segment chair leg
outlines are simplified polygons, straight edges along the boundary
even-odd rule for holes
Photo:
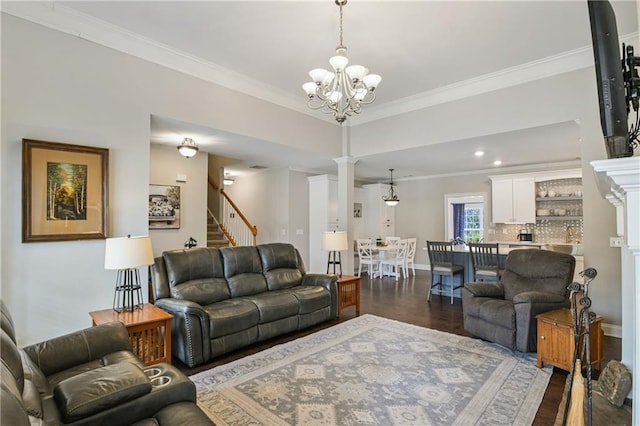
[[[450,296],[451,300],[451,304],[453,304],[453,300],[454,286],[454,275],[452,275],[450,276],[451,286]]]
[[[431,283],[428,291],[427,300],[428,302],[430,299],[431,293],[434,286],[435,277],[436,273],[435,275],[432,271],[431,273]]]

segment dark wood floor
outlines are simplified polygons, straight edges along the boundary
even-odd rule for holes
[[[397,281],[391,278],[371,279],[364,273],[362,277],[361,298],[361,315],[366,313],[464,336],[472,336],[463,329],[462,305],[460,299],[454,299],[453,306],[447,296],[434,295],[429,303],[425,300],[430,278],[427,271],[417,271],[417,276]],[[347,308],[338,320],[326,323],[301,332],[279,337],[218,358],[209,363],[190,369],[175,359],[174,364],[186,374],[189,375],[212,368],[260,351],[277,344],[283,343],[350,319],[355,316],[355,308]],[[567,372],[555,368],[543,400],[534,421],[533,425],[553,425],[557,414],[567,376]],[[620,339],[605,337],[605,363],[612,359],[620,359],[621,353]]]

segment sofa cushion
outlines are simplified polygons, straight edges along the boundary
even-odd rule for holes
[[[331,293],[323,287],[317,286],[298,286],[290,290],[298,300],[299,305],[299,309],[298,313],[302,315],[317,311],[323,308],[331,306]]]
[[[25,380],[29,380],[33,382],[40,394],[45,395],[51,394],[51,389],[49,383],[44,375],[32,359],[28,356],[24,350],[19,349],[20,352]]]
[[[514,306],[510,301],[495,299],[488,299],[483,303],[479,304],[478,316],[487,322],[515,330],[516,324],[516,316]]]
[[[289,317],[294,317],[298,314],[299,306],[298,298],[289,290],[282,290],[278,291],[272,291],[245,297],[257,306],[260,316],[259,324],[263,324]]]
[[[285,243],[271,243],[257,246],[263,268],[263,272],[265,276],[269,290],[276,290],[293,287],[301,284],[303,274],[299,268],[299,259],[295,248],[293,245]]]
[[[257,248],[252,246],[243,246],[239,247],[226,247],[219,249],[223,260],[224,272],[232,298],[256,294],[264,292],[268,290],[265,278],[262,272],[262,267]]]
[[[163,253],[163,257],[166,267],[168,282],[172,298],[190,300],[200,304],[212,303],[229,297],[229,291],[224,278],[222,258],[218,249],[203,247],[168,251]]]
[[[139,367],[129,363],[124,362],[92,370],[64,380],[54,387],[54,396],[64,421],[68,423],[73,422],[139,397],[150,392],[152,387],[148,377]]]
[[[247,300],[241,299],[231,299],[202,307],[208,315],[210,320],[209,325],[210,335],[208,337],[212,339],[231,334],[256,326],[259,320],[259,314],[257,306],[253,303]]]
[[[512,300],[515,295],[524,291],[536,291],[556,294],[564,296],[568,295],[567,287],[573,274],[575,266],[575,258],[571,255],[543,250],[533,249],[520,249],[511,251],[507,257],[501,279],[505,290],[505,300]]]
[[[171,297],[176,299],[189,300],[197,303],[203,305],[209,304],[229,298],[230,294],[225,278],[206,278],[202,279],[191,280],[171,287]]]

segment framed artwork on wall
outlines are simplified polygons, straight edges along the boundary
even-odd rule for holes
[[[108,217],[108,169],[109,149],[26,139],[22,140],[22,243],[95,239],[105,239],[107,235]]]
[[[180,186],[160,185],[151,184],[149,187],[148,207],[149,229],[180,229]]]

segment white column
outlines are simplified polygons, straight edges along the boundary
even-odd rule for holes
[[[640,340],[640,313],[637,308],[640,304],[640,156],[625,158],[595,161],[591,163],[595,173],[600,193],[616,207],[617,215],[617,233],[622,239],[621,255],[622,303],[622,363],[632,371],[632,390],[629,396],[640,395],[640,349],[637,344]],[[636,400],[632,409],[632,424],[640,424],[640,404]]]
[[[354,171],[357,160],[349,156],[342,157],[333,159],[338,165],[338,217],[340,230],[347,232],[347,236],[349,243],[349,250],[341,253],[342,270],[344,275],[353,275],[354,267],[354,252],[353,248],[354,234],[354,221],[353,217],[354,195]]]

